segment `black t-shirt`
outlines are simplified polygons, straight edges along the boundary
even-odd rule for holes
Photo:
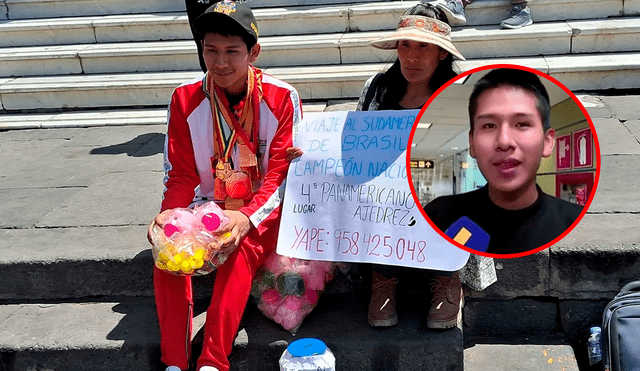
[[[507,254],[520,253],[538,248],[552,241],[570,227],[582,212],[582,206],[575,204],[547,195],[537,186],[539,198],[529,207],[518,210],[506,210],[495,205],[490,199],[488,193],[488,185],[480,189],[459,195],[439,197],[424,206],[425,212],[437,227],[444,232],[453,223],[465,215],[489,234],[490,240],[487,253],[496,254]]]

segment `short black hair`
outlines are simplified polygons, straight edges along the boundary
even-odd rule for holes
[[[254,36],[250,34],[240,25],[235,21],[229,18],[223,17],[218,18],[219,21],[213,22],[208,23],[207,28],[201,31],[205,31],[199,36],[202,41],[207,33],[213,33],[218,34],[224,36],[240,36],[243,40],[246,45],[249,52],[257,42]]]
[[[470,121],[470,129],[472,133],[474,129],[474,117],[478,107],[477,102],[480,95],[485,91],[502,86],[509,86],[518,87],[533,94],[536,99],[536,107],[540,115],[543,126],[543,131],[547,131],[551,127],[550,122],[550,100],[546,89],[536,74],[528,71],[512,68],[502,68],[492,70],[479,80],[475,85],[469,100],[469,104],[468,108]]]

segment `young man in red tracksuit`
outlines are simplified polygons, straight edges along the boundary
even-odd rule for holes
[[[280,209],[288,167],[287,148],[291,147],[294,127],[302,119],[301,104],[297,91],[293,87],[262,72],[252,66],[260,51],[256,21],[250,9],[241,3],[225,0],[213,5],[195,21],[194,29],[202,35],[203,56],[208,70],[205,76],[183,84],[174,91],[170,102],[165,150],[165,188],[161,211],[154,222],[162,226],[167,210],[188,206],[194,202],[214,200],[224,208],[230,222],[223,232],[230,232],[230,236],[221,241],[224,250],[231,253],[226,262],[218,268],[211,303],[207,311],[202,354],[196,363],[199,371],[230,370],[228,358],[250,293],[252,281],[257,269],[275,248],[278,230]],[[161,337],[162,362],[168,366],[167,371],[187,370],[190,364],[193,301],[190,277],[176,276],[154,268],[154,286]]]

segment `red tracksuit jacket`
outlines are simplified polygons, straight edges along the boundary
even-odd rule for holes
[[[213,155],[213,126],[210,103],[203,88],[203,79],[199,78],[184,84],[177,88],[172,97],[168,118],[169,125],[165,143],[165,155],[164,164],[165,174],[162,210],[189,206],[192,202],[202,200],[213,200],[214,190],[214,177],[210,159]],[[302,117],[301,104],[297,91],[286,83],[265,74],[262,81],[263,99],[260,105],[260,120],[259,135],[262,171],[263,175],[262,186],[249,204],[240,209],[251,221],[261,234],[268,228],[270,223],[263,225],[280,205],[284,194],[284,182],[289,163],[286,159],[286,149],[292,146],[293,130]],[[239,164],[237,150],[233,150],[232,160]]]

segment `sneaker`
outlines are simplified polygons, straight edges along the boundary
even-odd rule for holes
[[[396,277],[389,279],[374,271],[372,273],[372,293],[371,300],[369,304],[368,315],[368,321],[371,326],[376,327],[387,327],[396,325],[398,322],[395,299],[396,295],[396,286],[399,281]]]
[[[181,369],[179,367],[175,366],[170,366],[166,368],[165,371],[181,371]]]
[[[199,371],[220,371],[216,368],[211,366],[203,366],[199,368]]]
[[[530,25],[533,23],[530,13],[530,8],[527,6],[517,5],[513,5],[510,13],[510,17],[502,21],[500,25],[504,28],[515,29]]]
[[[436,276],[432,283],[431,290],[433,293],[432,301],[427,320],[427,327],[433,329],[446,329],[455,327],[462,322],[462,309],[464,300],[464,296],[461,282],[458,273],[455,273],[452,277]]]
[[[438,0],[433,3],[437,8],[443,11],[452,26],[459,25],[466,25],[466,20],[465,13],[463,3],[459,0]]]

